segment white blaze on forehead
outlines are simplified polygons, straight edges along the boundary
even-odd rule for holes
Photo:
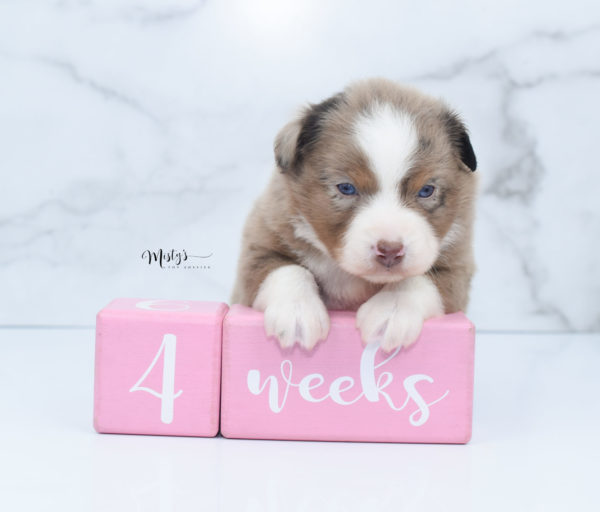
[[[394,190],[406,172],[410,168],[412,158],[418,146],[418,138],[413,119],[407,114],[399,111],[389,104],[376,103],[369,112],[358,117],[354,127],[355,140],[366,155],[373,171],[376,175],[383,190]]]

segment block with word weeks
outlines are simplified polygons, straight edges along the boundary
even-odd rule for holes
[[[355,313],[331,311],[331,329],[328,337],[309,352],[297,346],[290,349],[281,349],[275,339],[265,337],[262,313],[234,304],[225,318],[223,336],[221,434],[230,438],[305,440],[446,443],[467,443],[471,437],[474,363],[474,327],[464,314],[458,313],[427,321],[419,338],[410,348],[384,353],[376,342],[365,347],[355,326]]]
[[[227,304],[211,302],[128,299],[116,299],[98,313],[96,327],[94,428],[101,433],[146,434],[194,436],[216,436],[219,425],[221,349],[223,319],[228,309]]]

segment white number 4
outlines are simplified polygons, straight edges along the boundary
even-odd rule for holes
[[[182,394],[183,390],[174,393],[175,381],[176,336],[173,334],[165,334],[161,345],[152,362],[141,377],[129,391],[144,391],[160,399],[161,399],[161,421],[166,424],[170,424],[173,420],[174,400]],[[150,373],[156,364],[162,352],[163,356],[162,393],[159,393],[152,389],[140,385]]]

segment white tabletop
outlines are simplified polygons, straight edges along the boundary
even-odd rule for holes
[[[598,464],[600,460],[600,335],[538,334],[477,334],[474,424],[472,441],[467,446],[292,442],[106,435],[96,434],[92,427],[93,357],[93,329],[0,329],[0,506],[2,510],[119,511],[321,511],[424,511],[589,510],[600,505],[598,490]]]

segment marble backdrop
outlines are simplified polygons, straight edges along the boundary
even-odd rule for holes
[[[406,82],[445,99],[465,116],[480,164],[481,191],[476,234],[477,272],[469,314],[481,330],[598,330],[600,326],[600,270],[596,263],[600,249],[599,166],[595,160],[600,112],[600,3],[593,1],[554,2],[546,0],[491,2],[469,0],[412,2],[119,0],[0,0],[0,324],[93,324],[95,312],[116,295],[227,301],[232,286],[243,218],[273,169],[272,139],[301,103],[320,101],[354,79],[377,75]],[[162,248],[188,258],[175,268],[161,268],[143,255]]]

